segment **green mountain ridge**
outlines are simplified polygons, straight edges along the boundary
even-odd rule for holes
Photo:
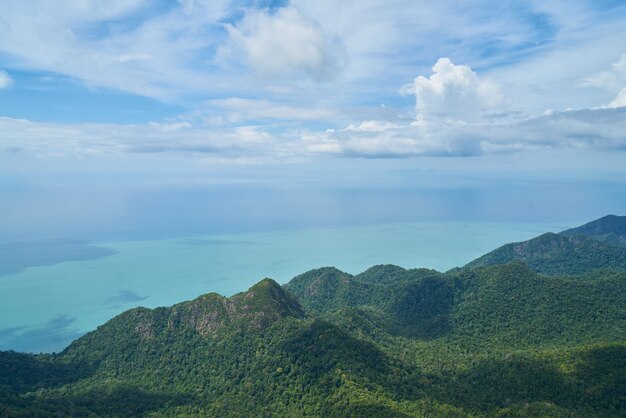
[[[569,236],[583,235],[600,241],[619,244],[626,244],[626,216],[608,215],[597,220],[590,222],[579,227],[574,228],[561,232],[562,235]]]
[[[582,274],[597,269],[609,269],[626,271],[626,216],[610,215],[576,228],[564,231],[559,234],[546,233],[527,241],[507,244],[484,255],[469,263],[465,267],[479,267],[497,264],[501,264],[516,260],[524,262],[536,271],[545,274],[560,274],[573,275]]]
[[[114,342],[112,350],[119,348],[116,343],[133,342],[135,347],[142,342],[148,342],[157,338],[185,337],[191,334],[214,339],[223,338],[242,331],[257,332],[272,325],[276,321],[286,317],[303,318],[305,313],[296,299],[273,280],[267,278],[252,286],[247,292],[242,292],[227,298],[215,293],[205,294],[191,301],[179,303],[169,308],[163,307],[154,309],[136,308],[122,313],[97,329],[73,342],[63,353],[71,355],[81,351],[86,346],[92,349],[96,347],[104,347],[106,342]]]
[[[376,265],[355,276],[329,266],[300,274],[283,286],[266,278],[246,291],[227,298],[213,292],[171,307],[130,309],[77,340],[58,355],[0,352],[0,417],[105,416],[187,417],[191,416],[424,417],[625,417],[626,409],[626,272],[621,268],[620,245],[576,234],[545,234],[514,250],[519,244],[511,244],[486,255],[467,266],[444,273],[426,269],[406,269],[391,265]],[[582,232],[620,235],[613,218]],[[509,258],[511,253],[525,256],[524,261]]]

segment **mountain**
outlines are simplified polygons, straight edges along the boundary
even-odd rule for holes
[[[607,215],[607,216],[601,218],[578,227],[561,232],[561,235],[570,236],[582,235],[600,241],[617,244],[626,245],[626,216]]]
[[[626,320],[623,314],[626,310],[626,272],[597,271],[574,277],[553,277],[540,275],[523,263],[513,262],[477,268],[461,269],[444,274],[422,269],[413,271],[405,269],[402,276],[398,267],[384,266],[395,280],[369,287],[358,297],[352,297],[348,290],[355,288],[361,275],[352,276],[335,269],[333,275],[326,274],[327,270],[314,270],[293,279],[284,287],[293,292],[305,308],[310,308],[318,316],[339,324],[367,321],[369,334],[375,331],[376,326],[384,327],[386,333],[423,339],[444,337],[476,344],[496,344],[521,347],[559,341],[563,342],[601,340],[603,336],[613,334],[615,329],[626,328]],[[334,293],[313,291],[330,288],[333,283]],[[344,277],[342,284],[336,285],[335,277]],[[302,286],[304,277],[309,286]]]
[[[455,338],[505,347],[531,347],[602,341],[609,336],[618,337],[626,327],[626,272],[596,271],[575,277],[545,276],[537,273],[521,262],[512,263],[463,271],[456,277],[457,288],[455,302],[450,313],[450,328]]]
[[[626,217],[610,215],[579,227],[564,231],[559,234],[546,233],[528,241],[508,244],[484,255],[466,265],[466,267],[481,267],[490,265],[501,264],[516,260],[524,262],[536,271],[545,274],[567,274],[571,275],[582,274],[597,269],[609,269],[626,271]]]
[[[215,293],[203,295],[191,301],[180,303],[169,308],[163,307],[154,309],[136,308],[122,313],[94,331],[78,339],[63,351],[63,356],[83,362],[95,363],[108,360],[120,354],[125,356],[147,347],[161,346],[166,347],[173,339],[204,338],[208,340],[224,340],[240,333],[258,333],[284,318],[304,318],[304,312],[297,300],[273,280],[266,278],[246,291],[227,298]]]
[[[387,309],[395,299],[394,295],[402,291],[407,285],[428,277],[441,277],[441,273],[427,269],[412,269],[408,270],[392,265],[376,265],[355,276],[341,271],[333,267],[315,269],[295,277],[288,283],[284,287],[300,301],[307,311],[316,314],[323,314],[340,308],[367,305],[375,306],[381,309]]]
[[[626,417],[626,273],[619,268],[620,245],[578,234],[544,234],[523,247],[524,261],[507,261],[509,253],[490,264],[468,266],[443,273],[426,269],[406,269],[391,265],[377,265],[355,276],[328,266],[301,274],[283,286],[268,278],[245,291],[228,298],[212,293],[170,307],[133,309],[123,313],[74,342],[61,353],[46,356],[0,351],[0,416],[40,417],[57,416],[125,416],[176,417],[200,416],[421,417]],[[617,234],[614,229],[586,229],[598,235]],[[586,250],[591,252],[584,268],[575,268]],[[554,258],[547,260],[541,249],[551,248]],[[537,268],[548,265],[550,274],[539,273]],[[617,266],[614,270],[594,268],[598,265]]]

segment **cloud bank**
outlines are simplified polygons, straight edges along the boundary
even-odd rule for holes
[[[234,128],[196,128],[184,123],[132,125],[90,124],[68,126],[60,124],[42,123],[0,117],[0,154],[28,153],[43,158],[82,158],[111,155],[146,154],[181,154],[202,158],[211,157],[227,161],[295,161],[322,155],[349,157],[388,158],[427,156],[453,156],[457,157],[533,151],[544,149],[626,151],[626,107],[614,109],[599,109],[561,112],[520,120],[495,123],[433,123],[425,125],[416,121],[406,123],[393,123],[386,121],[368,121],[339,130],[314,131],[306,130],[293,130],[276,134],[264,127],[251,125]]]

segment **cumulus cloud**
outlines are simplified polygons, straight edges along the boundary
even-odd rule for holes
[[[0,70],[0,89],[3,89],[9,87],[13,82],[12,78],[9,75],[6,71]]]
[[[221,55],[227,57],[231,55],[236,59],[242,56],[249,67],[262,76],[298,78],[305,76],[316,81],[327,81],[335,79],[344,65],[345,54],[339,40],[329,37],[318,23],[304,17],[296,8],[286,7],[276,11],[264,10],[251,10],[239,23],[227,25],[230,41],[221,51]]]
[[[479,77],[469,66],[454,64],[448,57],[439,58],[432,68],[432,73],[430,77],[419,76],[409,85],[403,89],[403,93],[413,93],[416,98],[416,113],[418,117],[426,119],[435,118],[444,118],[453,120],[470,121],[478,120],[487,112],[498,108],[503,103],[503,97],[498,86],[494,83]]]

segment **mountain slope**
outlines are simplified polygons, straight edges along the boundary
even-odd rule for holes
[[[264,279],[246,291],[227,298],[215,293],[205,294],[191,301],[180,303],[168,308],[163,307],[154,309],[138,308],[127,311],[117,316],[96,330],[78,339],[63,351],[63,355],[76,360],[94,362],[118,356],[122,350],[125,356],[139,349],[157,345],[165,345],[173,339],[200,338],[219,340],[244,332],[257,333],[284,318],[304,318],[304,313],[298,301],[273,280]]]
[[[626,338],[626,273],[599,271],[574,278],[541,276],[522,263],[514,262],[466,271],[457,276],[457,296],[450,317],[450,329],[456,338],[494,346],[513,347],[582,343]]]
[[[481,267],[498,264],[503,264],[512,261],[522,261],[538,272],[546,274],[560,274],[571,275],[582,274],[597,269],[612,269],[620,271],[626,271],[626,216],[608,215],[604,217],[575,228],[569,229],[558,234],[546,233],[527,241],[507,244],[488,253],[467,264],[465,267]]]
[[[598,270],[574,277],[540,275],[519,261],[477,268],[462,269],[444,274],[440,273],[398,277],[396,269],[390,269],[392,280],[382,281],[385,285],[370,286],[360,299],[362,303],[342,303],[341,299],[330,299],[326,293],[307,292],[308,287],[299,288],[297,295],[305,306],[324,307],[315,313],[360,335],[380,338],[382,334],[425,340],[440,338],[463,341],[466,345],[516,347],[570,343],[581,343],[617,339],[626,336],[626,279],[626,273]],[[311,284],[324,288],[326,280],[335,282],[325,274],[317,275],[313,271],[308,273]],[[352,287],[351,281],[358,281],[358,275],[346,278],[346,290]]]
[[[573,236],[582,235],[600,241],[616,244],[626,245],[626,216],[607,215],[607,216],[601,218],[578,227],[561,232],[561,235],[572,237]]]
[[[507,244],[469,263],[464,267],[481,267],[498,264],[502,264],[512,261],[522,261],[538,272],[548,274],[562,274],[571,275],[582,274],[597,269],[611,269],[626,271],[626,247],[596,240],[582,235],[569,236],[560,234],[546,233],[528,241]]]

